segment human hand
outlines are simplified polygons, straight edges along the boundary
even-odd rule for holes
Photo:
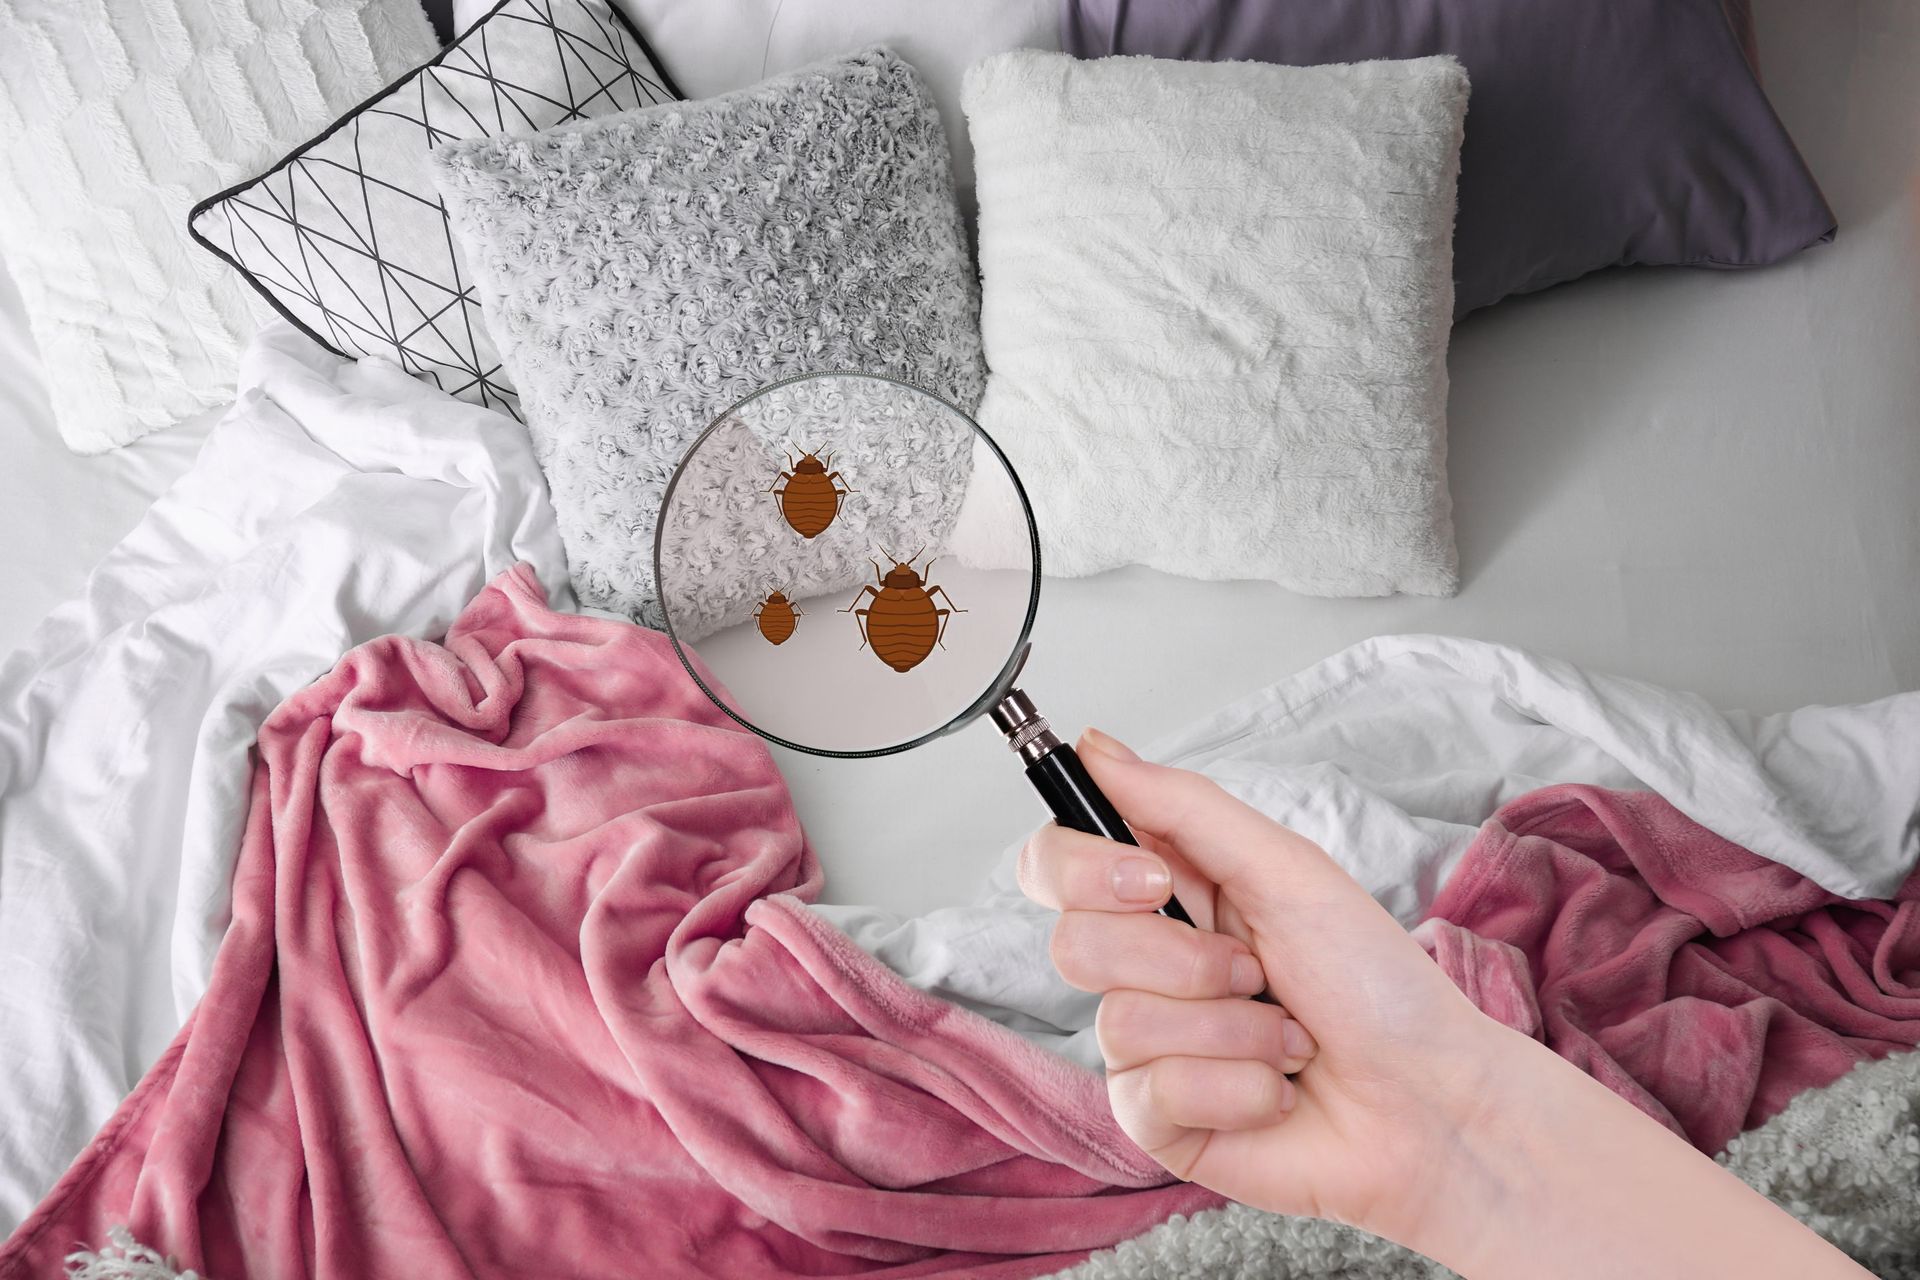
[[[1079,746],[1089,773],[1133,829],[1141,848],[1049,825],[1022,850],[1019,883],[1033,900],[1061,911],[1051,950],[1068,983],[1103,995],[1096,1023],[1115,1118],[1134,1140],[1176,1175],[1258,1208],[1348,1222],[1418,1250],[1477,1280],[1559,1277],[1864,1277],[1867,1273],[1786,1213],[1540,1043],[1484,1017],[1385,910],[1320,849],[1196,774],[1146,763],[1112,738],[1090,730]],[[1172,888],[1199,928],[1154,914]],[[1247,999],[1263,982],[1274,1003]]]
[[[1502,1030],[1478,1012],[1394,919],[1316,845],[1266,818],[1200,775],[1144,763],[1110,737],[1090,730],[1081,743],[1082,760],[1141,840],[1139,850],[1054,825],[1037,832],[1020,858],[1020,883],[1030,898],[1062,912],[1053,937],[1054,962],[1069,984],[1103,994],[1096,1025],[1115,1116],[1128,1135],[1172,1172],[1239,1201],[1275,1211],[1335,1218],[1403,1240],[1416,1236],[1433,1187],[1453,1155],[1455,1135],[1479,1102],[1490,1052],[1481,1041]],[[1199,929],[1155,914],[1172,889]],[[1277,1004],[1243,998],[1264,986]]]

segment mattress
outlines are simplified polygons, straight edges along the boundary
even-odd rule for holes
[[[1839,238],[1770,270],[1724,273],[1676,269],[1616,271],[1480,312],[1457,327],[1451,356],[1450,472],[1464,581],[1458,597],[1322,601],[1258,583],[1203,583],[1138,569],[1045,584],[1025,687],[1065,732],[1089,723],[1146,743],[1369,635],[1428,631],[1502,641],[1757,711],[1859,701],[1920,685],[1920,233],[1920,83],[1908,73],[1920,55],[1920,15],[1896,0],[1804,8],[1776,0],[1755,5],[1767,88],[1840,216]],[[1044,817],[996,733],[978,724],[902,756],[863,762],[778,754],[828,874],[827,900],[916,912],[972,898],[1001,849]],[[0,532],[11,552],[0,565],[0,651],[13,649],[48,610],[78,592],[91,566],[195,455],[206,419],[91,459],[68,454],[52,428],[39,368],[10,284],[0,281]]]

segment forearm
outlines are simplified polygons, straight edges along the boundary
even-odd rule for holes
[[[1733,1175],[1539,1043],[1499,1029],[1497,1088],[1471,1106],[1442,1189],[1412,1245],[1473,1280],[1537,1280],[1541,1277],[1685,1277],[1689,1280],[1749,1280],[1757,1276],[1864,1277],[1870,1274]]]

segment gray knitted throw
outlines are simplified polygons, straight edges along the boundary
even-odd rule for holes
[[[1718,1160],[1880,1277],[1920,1280],[1920,1053],[1904,1053],[1860,1067],[1833,1085],[1803,1093],[1774,1119],[1734,1140]],[[1455,1274],[1401,1247],[1349,1227],[1231,1205],[1190,1217],[1176,1216],[1155,1230],[1057,1274],[1058,1280],[1298,1280],[1304,1279],[1433,1280]]]

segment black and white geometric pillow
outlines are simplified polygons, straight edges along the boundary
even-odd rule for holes
[[[368,100],[259,176],[199,202],[188,217],[193,239],[238,269],[281,315],[340,355],[382,355],[458,397],[518,414],[518,406],[424,158],[447,141],[532,132],[682,97],[636,30],[611,0],[504,0],[438,56]]]

